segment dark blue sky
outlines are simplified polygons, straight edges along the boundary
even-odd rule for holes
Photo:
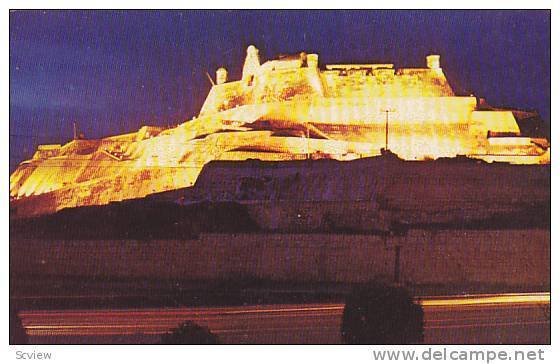
[[[443,67],[455,91],[473,91],[495,105],[537,109],[547,122],[550,116],[550,11],[398,11],[56,11],[16,11],[10,13],[10,171],[18,161],[31,156],[38,143],[66,143],[72,136],[72,122],[76,120],[87,137],[98,137],[135,130],[145,124],[163,125],[180,123],[197,114],[210,88],[205,72],[214,75],[215,69],[224,65],[230,72],[230,78],[239,78],[247,44],[259,47],[262,61],[282,53],[312,52],[319,53],[321,63],[338,62],[393,62],[397,66],[425,66],[425,54],[441,53]]]

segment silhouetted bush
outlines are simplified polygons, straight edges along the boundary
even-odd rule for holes
[[[405,289],[374,284],[369,284],[358,287],[347,297],[344,310],[341,332],[343,341],[347,344],[406,344],[421,343],[423,339],[423,312],[422,307],[414,302],[412,298]]]
[[[9,343],[11,345],[24,345],[28,344],[28,337],[24,327],[23,326],[20,318],[18,315],[18,310],[10,306],[9,329],[9,336],[10,334]]]
[[[174,345],[208,345],[219,344],[218,338],[206,328],[198,325],[191,321],[186,321],[177,327],[161,336],[161,344]]]

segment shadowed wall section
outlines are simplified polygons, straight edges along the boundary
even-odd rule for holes
[[[550,231],[546,229],[529,229],[525,230],[411,230],[402,236],[315,234],[201,234],[198,239],[185,241],[51,241],[24,239],[11,239],[10,271],[14,277],[31,276],[42,277],[51,276],[82,277],[87,280],[95,277],[116,278],[141,278],[195,280],[218,280],[238,276],[247,276],[276,281],[309,282],[332,282],[349,283],[376,280],[391,282],[398,281],[409,286],[424,285],[457,286],[474,285],[513,286],[528,289],[544,289],[550,286],[550,240]]]

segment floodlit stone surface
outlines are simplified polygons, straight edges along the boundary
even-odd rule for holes
[[[395,69],[392,64],[320,65],[319,55],[302,53],[261,63],[258,48],[249,46],[241,80],[229,82],[226,69],[218,69],[216,83],[212,88],[198,117],[171,128],[144,126],[136,132],[94,140],[77,139],[62,145],[40,146],[31,160],[22,162],[10,177],[10,194],[15,212],[20,202],[25,201],[26,209],[15,215],[30,216],[54,212],[67,207],[108,204],[109,202],[142,197],[155,193],[193,186],[204,166],[212,160],[236,160],[257,159],[269,161],[312,159],[334,159],[344,161],[380,155],[384,147],[404,160],[428,160],[461,155],[490,162],[505,162],[513,164],[550,164],[550,146],[547,139],[522,133],[513,111],[480,106],[475,96],[456,96],[446,79],[438,54],[427,56],[426,67]]]

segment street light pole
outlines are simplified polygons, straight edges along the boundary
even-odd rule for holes
[[[385,121],[385,150],[386,152],[389,150],[388,146],[389,126],[389,113],[395,112],[397,110],[389,108],[388,108],[380,110],[383,112],[385,112],[386,116]]]
[[[385,110],[386,115],[385,132],[385,151],[388,151],[388,130],[389,114],[390,110],[388,109]]]
[[[307,148],[306,159],[310,159],[310,152],[309,135],[309,125],[310,124],[306,123],[306,136]]]

